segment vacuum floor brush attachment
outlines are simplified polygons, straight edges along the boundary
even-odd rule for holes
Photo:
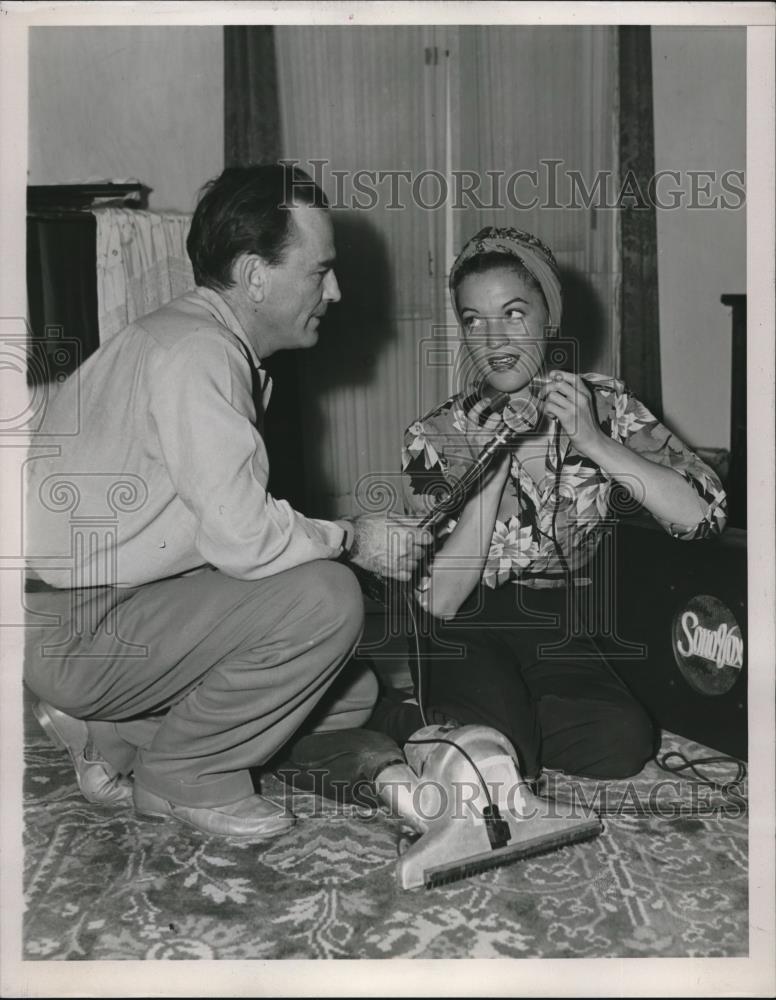
[[[603,826],[595,813],[583,810],[579,803],[560,804],[535,797],[520,775],[514,751],[507,737],[488,727],[471,725],[453,728],[433,726],[419,730],[404,747],[407,764],[392,764],[380,773],[375,782],[378,793],[414,831],[414,842],[401,854],[397,866],[397,880],[403,889],[441,885],[598,836]]]

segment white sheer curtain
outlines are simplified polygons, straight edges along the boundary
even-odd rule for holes
[[[510,224],[536,232],[552,246],[568,276],[567,331],[583,341],[583,368],[615,369],[617,261],[613,212],[569,209],[480,209],[456,205],[453,172],[468,168],[485,182],[488,171],[500,171],[507,177],[519,169],[541,171],[541,160],[561,160],[558,171],[577,170],[589,187],[598,171],[616,167],[615,32],[610,28],[386,26],[382,27],[277,27],[276,43],[284,154],[313,173],[312,159],[327,161],[320,174],[334,212],[343,302],[331,310],[320,345],[300,355],[308,498],[311,509],[330,515],[359,511],[369,483],[397,481],[402,428],[449,392],[456,342],[447,305],[446,278],[454,251],[484,223]],[[424,171],[439,171],[447,181],[447,199],[435,210],[413,203],[410,181],[397,180],[402,208],[391,207],[390,184],[366,180],[379,194],[369,210],[351,209],[354,171],[409,171],[415,180]],[[429,176],[416,191],[427,205],[434,202],[439,182]]]
[[[136,319],[156,309],[195,286],[193,276],[185,245],[191,219],[189,215],[167,212],[163,213],[114,207],[95,208],[97,255],[96,266],[100,341],[104,342]]]

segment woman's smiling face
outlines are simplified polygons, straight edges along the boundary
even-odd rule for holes
[[[545,347],[544,331],[548,321],[548,311],[544,296],[538,283],[529,276],[524,276],[521,271],[507,265],[464,276],[454,294],[465,342],[478,380],[501,392],[514,393],[525,387],[542,369]]]

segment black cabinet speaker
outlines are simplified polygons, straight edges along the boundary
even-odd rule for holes
[[[747,760],[747,560],[746,531],[730,528],[718,539],[689,542],[675,540],[659,529],[625,522],[614,527],[612,557],[614,588],[611,621],[599,643],[615,669],[660,727],[680,734],[739,759]]]

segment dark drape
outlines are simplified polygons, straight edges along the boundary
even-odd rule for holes
[[[655,171],[651,41],[650,26],[619,27],[620,150],[621,196],[620,222],[622,254],[621,375],[636,394],[659,419],[662,415],[658,297],[656,210],[649,197],[650,183]]]
[[[225,166],[255,163],[273,163],[281,157],[281,136],[274,36],[273,26],[225,26],[224,31],[225,137]]]
[[[274,163],[282,157],[282,144],[274,30],[273,26],[224,26],[225,166]],[[299,374],[295,351],[281,351],[263,361],[263,366],[273,378],[275,388],[262,429],[270,465],[269,489],[275,497],[288,500],[296,509],[305,510],[304,470],[301,461],[303,447],[299,392]]]

